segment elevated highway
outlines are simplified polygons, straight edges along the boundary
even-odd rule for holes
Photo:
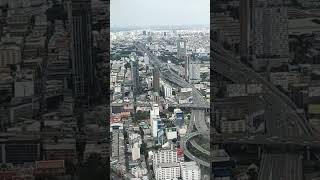
[[[264,92],[263,97],[268,104],[265,111],[265,119],[266,123],[267,137],[255,137],[246,139],[234,137],[227,139],[224,136],[222,141],[233,141],[234,143],[241,144],[245,142],[255,144],[263,143],[264,144],[271,143],[269,144],[280,143],[293,143],[293,145],[309,144],[310,145],[314,143],[313,141],[296,142],[300,139],[311,138],[316,134],[306,119],[304,115],[300,114],[295,104],[284,94],[270,82],[254,71],[250,68],[243,64],[230,53],[221,47],[218,43],[211,41],[211,54],[214,60],[215,71],[224,76],[237,83],[257,82],[263,85]],[[303,180],[302,169],[302,156],[298,153],[283,153],[263,152],[262,159],[260,165],[259,180],[271,180],[275,179],[288,180]],[[281,140],[273,139],[268,139],[268,136],[277,137]],[[216,135],[214,141],[219,138]]]
[[[206,167],[210,167],[210,163],[207,162],[195,156],[190,152],[188,148],[184,148],[184,151],[185,155],[194,161],[195,161],[202,165]],[[183,147],[187,147],[187,142],[191,141],[193,139],[197,136],[199,136],[203,134],[200,132],[192,132],[194,133],[190,133],[183,138],[182,143]]]

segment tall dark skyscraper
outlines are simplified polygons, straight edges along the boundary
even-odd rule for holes
[[[185,78],[188,82],[189,76],[189,69],[190,61],[191,57],[189,56],[188,55],[185,59],[185,66],[184,64],[185,72]]]
[[[131,55],[132,60],[131,63],[131,73],[133,85],[133,91],[134,95],[138,95],[140,92],[140,82],[139,73],[139,69],[138,58],[137,60],[136,55],[135,53]]]
[[[71,0],[69,6],[69,19],[71,31],[72,40],[71,44],[72,66],[73,86],[73,90],[75,98],[79,100],[84,100],[84,97],[92,97],[94,91],[95,83],[94,81],[95,77],[95,67],[93,58],[92,53],[92,42],[91,19],[91,0]]]
[[[160,90],[160,73],[158,69],[153,69],[153,91],[155,92],[159,92]]]
[[[248,58],[250,51],[250,43],[251,25],[251,14],[252,16],[251,10],[252,12],[251,1],[253,0],[240,0],[240,56],[244,58]]]

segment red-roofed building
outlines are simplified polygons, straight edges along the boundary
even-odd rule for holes
[[[121,122],[121,118],[120,115],[115,115],[111,116],[111,124],[116,123],[120,123]]]
[[[179,157],[183,157],[184,156],[184,152],[183,148],[177,148],[177,156]]]

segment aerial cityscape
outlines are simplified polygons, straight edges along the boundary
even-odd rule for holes
[[[111,166],[126,173],[139,177],[144,175],[153,176],[157,179],[172,179],[176,178],[189,179],[199,179],[209,172],[210,163],[206,159],[210,158],[209,137],[210,81],[209,83],[210,69],[209,52],[210,48],[209,39],[209,27],[179,30],[175,29],[151,30],[140,30],[111,32],[111,76],[110,80],[112,97],[111,106],[111,119],[110,126],[112,134],[112,147]],[[151,163],[153,171],[148,168]],[[197,149],[191,148],[191,146],[199,147]]]
[[[206,24],[200,25],[203,19],[198,21],[189,19],[189,23],[168,22],[165,24],[161,23],[170,12],[154,12],[152,16],[153,22],[148,23],[146,19],[139,18],[126,27],[112,27],[112,24],[120,24],[121,18],[112,16],[117,7],[111,3],[111,35],[110,60],[111,71],[110,75],[111,105],[110,127],[112,147],[110,162],[112,178],[117,179],[125,178],[132,179],[154,179],[158,180],[173,179],[191,180],[210,179],[210,65],[210,37],[209,20]],[[172,1],[170,11],[175,13],[176,19],[185,18],[184,11],[179,9],[182,4]],[[129,11],[145,11],[140,7],[135,10],[131,5]],[[203,17],[208,20],[209,12]],[[158,11],[155,6],[151,11]],[[192,15],[197,12],[188,12]],[[162,2],[157,0],[155,4]],[[197,6],[198,2],[192,2]],[[122,5],[121,9],[126,10]]]
[[[0,180],[209,180],[320,180],[320,0],[314,0],[17,0],[0,0]]]
[[[211,136],[212,175],[214,179],[259,180],[314,180],[320,178],[319,159],[319,145],[320,141],[319,130],[319,96],[319,59],[320,1],[310,0],[216,0],[211,8],[211,33],[210,50],[212,72],[210,77],[213,106]]]

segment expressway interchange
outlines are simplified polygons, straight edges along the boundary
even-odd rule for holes
[[[228,52],[215,42],[211,41],[211,54],[214,60],[215,71],[236,83],[248,83],[253,82],[262,84],[264,89],[263,98],[267,103],[264,117],[266,122],[266,136],[249,138],[246,139],[242,137],[231,137],[229,138],[216,136],[215,138],[221,140],[221,143],[228,143],[228,141],[238,144],[251,141],[252,144],[261,144],[265,145],[278,143],[281,144],[289,143],[304,145],[314,143],[313,139],[315,133],[304,116],[299,113],[296,106],[290,99],[271,83],[250,68],[243,64],[237,59],[231,56],[232,53]],[[285,152],[278,153],[265,151],[262,156],[262,159],[260,163],[259,180],[281,179],[284,180],[303,180],[302,169],[302,160],[301,153],[293,152],[289,154]],[[295,142],[300,139],[312,139],[309,141]],[[274,137],[281,139],[280,141],[272,139]]]

